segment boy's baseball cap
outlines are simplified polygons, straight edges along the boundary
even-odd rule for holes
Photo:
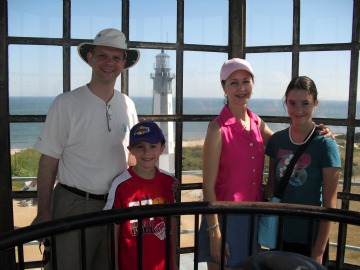
[[[227,79],[231,73],[232,73],[237,70],[244,70],[250,73],[253,78],[254,76],[254,72],[253,74],[252,68],[250,64],[247,60],[238,58],[235,58],[225,61],[221,69],[220,74],[220,80],[222,81]]]
[[[162,131],[156,123],[152,121],[144,121],[138,123],[131,128],[130,133],[130,146],[132,146],[137,142],[146,142],[154,144],[156,144],[160,142],[163,143],[166,141]]]
[[[96,46],[104,46],[116,48],[125,50],[126,54],[126,61],[124,69],[125,70],[135,65],[139,61],[140,55],[140,51],[136,49],[128,49],[128,46],[126,42],[126,38],[124,34],[120,31],[116,29],[111,28],[105,29],[99,32],[92,43],[86,42],[82,43],[78,45],[78,53],[82,60],[87,63],[87,53],[92,50]]]

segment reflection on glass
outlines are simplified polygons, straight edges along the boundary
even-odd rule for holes
[[[62,60],[62,48],[57,46],[24,45],[9,45],[9,96],[55,96],[63,91],[63,73],[62,69],[63,65]]]
[[[309,0],[302,0],[301,2],[300,33],[300,43],[303,44],[337,43],[343,43],[351,41],[352,30],[353,0],[315,0],[317,1]]]
[[[281,0],[274,0],[270,1],[266,0],[253,0],[246,2],[246,38],[247,46],[258,46],[281,45],[287,45],[292,43],[293,17],[293,1]]]
[[[36,0],[29,1],[17,0],[7,0],[8,10],[8,26],[9,36],[32,37],[60,38],[62,37],[63,15],[62,1]]]
[[[176,16],[177,1],[173,0],[157,0],[153,1],[143,0],[131,1],[130,10],[130,19],[132,27],[130,27],[130,40],[153,42],[163,42],[176,43],[176,32],[177,14]]]
[[[192,0],[190,1],[185,1],[184,10],[184,39],[185,43],[190,44],[224,45],[228,45],[228,1],[222,0],[207,0],[206,4],[201,0]],[[206,8],[204,8],[205,4]]]

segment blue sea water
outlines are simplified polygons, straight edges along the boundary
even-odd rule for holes
[[[9,104],[11,115],[45,115],[54,97],[10,97]],[[11,145],[11,149],[22,149],[31,148],[35,142],[43,123],[11,123],[10,127]],[[223,98],[184,98],[183,113],[193,115],[218,115],[223,106]],[[258,115],[281,116],[286,116],[287,114],[282,102],[282,100],[270,99],[251,99],[249,103],[249,108]],[[321,101],[315,113],[315,117],[334,118],[346,118],[347,114],[347,101]],[[187,140],[204,139],[208,122],[188,122],[183,124],[183,139]],[[138,115],[150,115],[152,112],[152,97],[132,97],[137,109]],[[271,124],[270,122],[269,127],[274,131],[282,129],[288,126],[287,124]],[[345,127],[331,127],[332,133],[345,133]],[[175,109],[175,99],[173,103]]]

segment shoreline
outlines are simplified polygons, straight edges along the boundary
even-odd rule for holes
[[[188,140],[183,140],[182,144],[184,148],[185,147],[189,147],[202,146],[204,143],[204,139],[190,139]],[[19,152],[29,149],[34,149],[31,147],[27,147],[29,148],[11,148],[10,151],[11,155],[12,155]]]

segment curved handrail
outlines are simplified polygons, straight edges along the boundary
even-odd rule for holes
[[[112,223],[118,221],[158,216],[187,215],[221,213],[234,214],[234,213],[262,215],[296,216],[305,217],[315,219],[321,219],[360,226],[360,212],[311,206],[277,203],[257,202],[183,202],[183,203],[165,204],[151,205],[109,210],[79,215],[50,221],[17,229],[0,235],[0,251],[2,251],[37,239],[41,239],[48,236],[72,230]]]

